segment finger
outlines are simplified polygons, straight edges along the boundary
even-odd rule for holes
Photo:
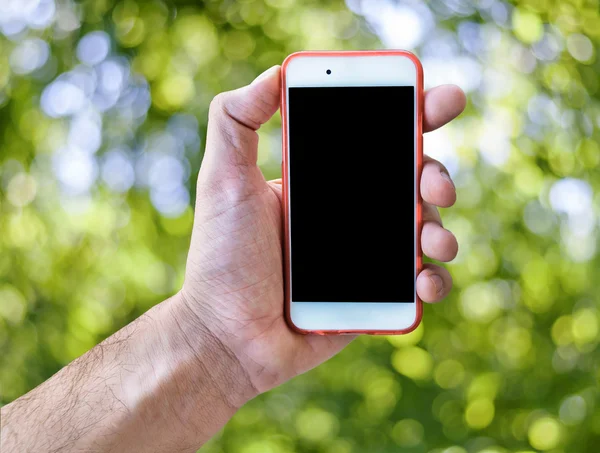
[[[324,336],[320,335],[298,335],[297,338],[300,346],[296,349],[297,353],[293,358],[293,364],[294,374],[304,373],[332,357],[340,351],[356,338],[356,335],[328,335]]]
[[[452,85],[442,85],[429,90],[425,93],[424,104],[424,118],[423,123],[424,132],[430,132],[442,126],[458,116],[464,110],[466,103],[466,98],[464,93],[458,86]]]
[[[356,338],[356,335],[336,335],[332,336],[328,335],[311,335],[303,337],[309,345],[311,350],[314,355],[318,355],[320,359],[320,362],[325,361],[340,351],[352,341]]]
[[[443,223],[441,217],[436,207],[428,203],[424,202],[423,205],[423,222],[434,222],[443,227]]]
[[[452,287],[452,279],[450,274],[447,270],[440,266],[432,264],[425,264],[423,270],[418,276],[416,285],[417,289],[417,294],[422,301],[430,303],[438,302],[448,295]]]
[[[437,223],[429,221],[424,224],[421,234],[421,243],[422,251],[429,257],[436,260],[446,262],[453,260],[456,256],[458,251],[458,244],[454,235],[449,231],[445,229]]]
[[[268,185],[278,198],[281,203],[283,195],[282,192],[282,182],[281,178],[277,179],[268,181]]]
[[[223,168],[227,166],[256,166],[258,138],[256,130],[269,119],[278,110],[280,99],[280,66],[274,66],[262,74],[253,82],[249,85],[232,91],[221,93],[214,98],[210,106],[206,148],[203,166],[213,169]]]
[[[421,195],[425,201],[434,205],[444,207],[452,206],[456,200],[456,192],[454,184],[446,168],[439,162],[432,158],[426,157],[421,176],[421,180],[420,187]]]

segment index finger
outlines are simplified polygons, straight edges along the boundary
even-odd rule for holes
[[[466,98],[464,93],[457,85],[442,85],[429,90],[425,93],[424,104],[424,116],[423,123],[424,132],[430,132],[444,125],[461,114],[466,105]]]

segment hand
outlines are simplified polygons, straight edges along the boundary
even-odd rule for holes
[[[277,111],[280,101],[280,66],[268,70],[248,86],[218,95],[211,104],[206,150],[198,180],[195,224],[188,260],[185,283],[180,297],[202,326],[211,332],[223,347],[237,359],[255,392],[263,392],[321,363],[342,349],[353,338],[348,336],[304,336],[291,331],[284,321],[284,291],[282,273],[282,189],[280,180],[266,181],[257,165],[258,128]],[[420,190],[424,200],[424,223],[421,239],[423,252],[432,259],[448,262],[455,257],[458,247],[455,237],[443,227],[436,206],[449,207],[454,203],[456,196],[454,186],[445,167],[433,159],[425,157]],[[424,128],[425,133],[440,127],[461,113],[466,103],[464,93],[456,86],[440,86],[425,94]],[[417,293],[424,302],[437,302],[446,296],[452,287],[452,280],[448,271],[438,265],[426,264],[417,279]]]

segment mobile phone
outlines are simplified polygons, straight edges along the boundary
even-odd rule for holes
[[[282,132],[283,140],[282,175],[283,179],[285,278],[285,315],[290,328],[302,333],[329,334],[402,334],[415,329],[421,321],[422,305],[416,293],[416,278],[422,266],[420,235],[422,221],[419,185],[422,160],[423,71],[419,61],[412,53],[404,51],[295,52],[282,64]]]

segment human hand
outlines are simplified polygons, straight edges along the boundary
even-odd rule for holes
[[[277,111],[280,101],[280,66],[268,70],[248,86],[218,95],[211,104],[206,150],[198,180],[195,222],[184,284],[179,300],[186,306],[186,318],[191,319],[205,331],[210,332],[222,348],[237,361],[252,390],[250,396],[267,390],[321,363],[342,349],[353,338],[349,336],[317,336],[297,334],[288,327],[284,319],[284,303],[282,239],[282,189],[280,180],[266,181],[257,164],[258,129]],[[430,258],[441,261],[451,261],[456,255],[459,246],[452,233],[444,229],[436,206],[450,207],[456,199],[455,188],[444,166],[433,159],[425,156],[420,189],[424,200],[423,211],[424,223],[421,238],[422,251]],[[462,113],[466,101],[463,92],[455,86],[440,86],[425,93],[424,131],[428,132],[440,127]],[[424,302],[436,302],[444,298],[452,288],[452,278],[447,270],[435,264],[426,264],[416,280],[417,293]],[[323,190],[327,192],[327,181],[322,181]]]

